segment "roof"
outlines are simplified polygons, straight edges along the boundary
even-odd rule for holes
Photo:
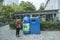
[[[58,9],[54,10],[49,10],[39,11],[27,12],[16,12],[12,15],[10,16],[19,15],[25,15],[36,14],[53,14],[58,13]]]
[[[47,10],[39,11],[27,12],[15,12],[15,14],[21,14],[24,13],[22,14],[29,13],[33,13],[44,12],[58,12],[58,9],[54,10]]]

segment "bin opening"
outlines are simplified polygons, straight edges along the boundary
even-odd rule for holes
[[[37,20],[32,20],[33,23],[37,22],[35,21]]]

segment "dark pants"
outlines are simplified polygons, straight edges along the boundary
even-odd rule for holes
[[[19,35],[20,28],[16,28],[16,35]]]

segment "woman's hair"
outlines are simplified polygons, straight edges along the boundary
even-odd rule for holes
[[[21,19],[16,19],[16,22],[20,22],[21,24]]]
[[[21,24],[21,20],[20,19],[16,19],[16,26],[17,26]]]
[[[16,19],[16,21],[22,21],[20,19]]]

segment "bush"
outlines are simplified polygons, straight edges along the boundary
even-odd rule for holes
[[[45,30],[53,31],[58,30],[60,31],[60,22],[56,21],[45,21],[43,22],[42,20],[41,24],[41,28],[40,29],[44,31]],[[15,29],[16,28],[15,21],[16,20],[10,22],[10,27],[11,29]],[[22,25],[21,24],[21,26],[22,26]],[[22,29],[22,28],[21,27],[21,29]]]
[[[9,26],[11,29],[15,29],[16,28],[15,21],[16,20],[12,21],[11,21],[9,25]]]
[[[41,22],[41,30],[50,30],[48,31],[56,30],[60,30],[60,22],[54,21],[44,21],[46,22]]]
[[[16,27],[15,20],[14,20],[10,22],[9,27],[12,29],[16,29]],[[22,26],[21,24],[21,28],[22,30]]]

